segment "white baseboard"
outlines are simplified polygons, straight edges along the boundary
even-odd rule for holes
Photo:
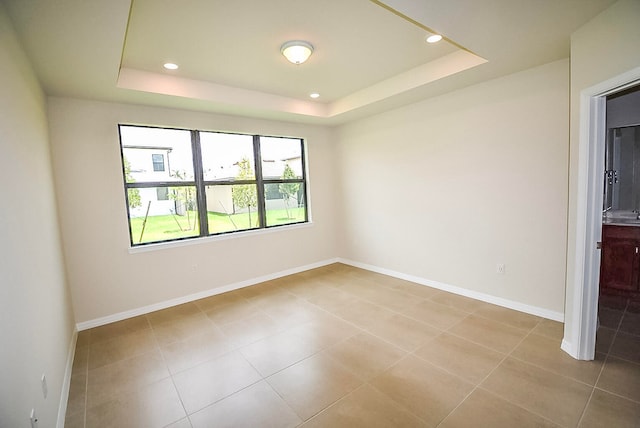
[[[69,345],[66,368],[65,369],[65,374],[63,379],[60,400],[56,428],[64,428],[69,395],[72,371],[78,334],[78,330],[75,328]]]
[[[564,313],[550,310],[522,303],[459,287],[448,284],[419,277],[351,260],[342,258],[338,258],[338,262],[382,274],[438,289],[489,303],[556,321],[564,322]]]
[[[134,309],[83,322],[77,323],[77,330],[80,331],[119,321],[163,309],[231,291],[275,279],[331,264],[338,262],[337,258],[326,260],[270,274],[200,292]]]

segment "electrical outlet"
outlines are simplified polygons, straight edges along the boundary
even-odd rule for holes
[[[31,411],[30,416],[31,428],[38,428],[38,420],[36,416],[35,409],[36,408],[32,408]]]
[[[497,264],[496,267],[496,273],[501,274],[505,274],[505,264]]]
[[[48,394],[48,389],[47,382],[45,374],[42,374],[41,381],[41,385],[44,398],[46,399]]]

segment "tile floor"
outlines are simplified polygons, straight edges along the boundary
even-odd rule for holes
[[[601,301],[601,328],[598,336],[596,361],[578,362],[561,351],[562,324],[340,264],[336,264],[81,332],[78,337],[66,421],[66,427],[410,427],[640,427],[640,306]]]

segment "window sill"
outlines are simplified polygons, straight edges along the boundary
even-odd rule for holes
[[[129,246],[128,253],[134,254],[160,250],[188,246],[208,243],[233,239],[237,239],[275,233],[290,230],[308,228],[313,226],[313,221],[308,222],[267,228],[243,231],[224,234],[173,241],[153,243],[134,247]]]

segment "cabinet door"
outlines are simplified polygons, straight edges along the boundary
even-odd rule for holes
[[[639,242],[635,240],[623,239],[609,239],[603,242],[601,265],[601,286],[621,290],[638,290],[638,275],[640,255],[638,254],[639,248]]]

